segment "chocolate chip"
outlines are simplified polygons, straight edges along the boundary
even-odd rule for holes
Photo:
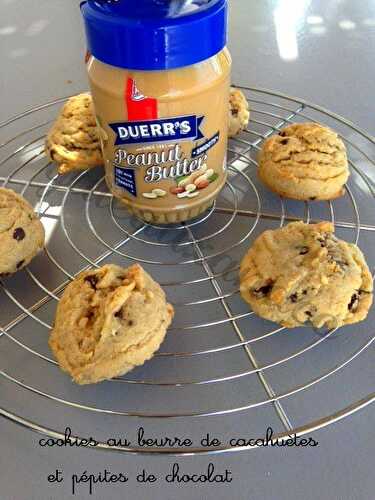
[[[16,228],[13,233],[13,238],[18,241],[22,241],[25,237],[26,235],[24,230],[20,227],[18,228]]]
[[[22,267],[25,262],[26,261],[22,260],[21,261],[17,263],[16,268],[19,269]]]
[[[309,197],[309,200],[313,201],[316,200],[316,196],[311,196],[313,197]]]
[[[300,248],[299,254],[301,255],[305,255],[309,252],[309,248],[305,246],[301,247]]]
[[[291,301],[291,302],[296,303],[298,299],[298,297],[297,293],[292,294],[290,297],[289,297]]]
[[[86,277],[85,277],[84,281],[89,283],[94,290],[96,290],[96,286],[99,280],[99,278],[95,275],[90,275]]]
[[[349,304],[348,305],[348,310],[351,311],[357,309],[359,301],[359,297],[358,294],[353,294],[351,298],[351,300]]]
[[[90,310],[87,315],[87,317],[89,321],[93,319],[95,315],[94,311],[92,310]]]
[[[128,324],[129,328],[130,327],[134,325],[134,321],[133,320],[129,320],[127,324]]]
[[[322,248],[327,247],[327,243],[326,239],[320,238],[317,239],[317,240],[320,244]]]
[[[306,316],[310,318],[312,317],[312,313],[309,311],[305,311]]]
[[[303,290],[302,293],[303,295],[307,295],[308,291],[307,293],[307,290]]]
[[[279,134],[279,136],[284,137],[286,136],[286,132],[285,131],[281,131]]]
[[[121,309],[115,313],[115,317],[121,319],[123,319],[122,309]]]
[[[269,285],[266,285],[257,289],[253,290],[253,294],[254,294],[256,298],[262,298],[269,294],[270,291],[272,290],[273,286],[272,284],[267,284]]]

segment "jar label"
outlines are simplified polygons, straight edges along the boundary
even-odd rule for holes
[[[156,120],[131,121],[120,123],[113,123],[109,125],[116,135],[116,139],[114,145],[140,144],[188,140],[201,140],[204,136],[199,128],[204,118],[203,116],[199,117],[195,115],[174,117]]]
[[[222,155],[218,152],[224,147],[221,130],[216,128],[216,120],[210,117],[207,109],[202,113],[183,114],[170,117],[163,116],[164,106],[156,99],[147,97],[138,89],[134,79],[126,78],[124,95],[127,120],[107,123],[112,136],[105,139],[111,143],[112,157],[110,161],[113,169],[113,182],[129,199],[144,198],[154,204],[169,203],[185,203],[191,198],[208,196],[217,189],[218,183],[222,182],[225,171],[225,164],[215,164],[215,159]],[[215,147],[212,158],[210,152]]]

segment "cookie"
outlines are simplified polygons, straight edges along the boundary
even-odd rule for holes
[[[265,141],[259,154],[258,163],[258,175],[265,185],[273,191],[285,197],[300,200],[330,200],[342,196],[345,192],[344,186],[349,177],[349,171],[346,150],[344,143],[333,130],[316,123],[302,123],[288,126],[277,135],[271,137]]]
[[[34,211],[32,207],[23,197],[11,190],[0,187],[0,275],[12,274],[29,264],[32,259],[37,255],[44,245],[45,234],[43,226]]]
[[[306,224],[302,222],[295,222],[279,229],[266,231],[258,237],[242,261],[240,268],[240,289],[242,297],[252,308],[255,313],[264,318],[278,323],[286,327],[297,327],[309,323],[318,328],[325,326],[332,328],[365,320],[372,302],[373,281],[363,255],[357,246],[338,239],[334,235],[334,226],[328,222],[322,222],[318,224]]]
[[[58,164],[58,173],[63,174],[76,170],[83,170],[103,164],[103,160],[100,143],[99,132],[97,127],[91,94],[86,93],[71,97],[63,107],[56,121],[47,136],[45,147],[46,154],[50,159]]]
[[[165,294],[159,285],[137,264],[126,269],[113,265],[107,265],[99,269],[83,272],[66,288],[58,306],[54,327],[49,340],[49,344],[62,370],[67,371],[78,384],[91,384],[122,375],[149,360],[159,348],[165,336],[174,314],[172,306],[166,302]]]
[[[233,137],[246,128],[249,122],[250,115],[249,106],[248,102],[243,93],[238,89],[231,87],[229,101],[230,105],[229,114],[229,128],[228,133],[229,137]]]

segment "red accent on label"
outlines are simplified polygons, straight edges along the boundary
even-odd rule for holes
[[[127,117],[128,121],[132,121],[149,120],[158,118],[157,100],[143,96],[137,88],[135,80],[128,78],[126,82],[125,89],[125,106],[127,110]]]
[[[87,64],[89,62],[91,55],[90,51],[88,49],[85,54],[85,64]]]

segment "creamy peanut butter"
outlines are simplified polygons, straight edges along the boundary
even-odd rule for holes
[[[210,206],[224,185],[226,178],[226,152],[228,125],[228,106],[231,60],[225,45],[225,0],[196,0],[196,8],[187,12],[176,9],[174,15],[170,14],[171,2],[165,4],[165,9],[160,14],[160,0],[155,3],[154,17],[150,12],[132,8],[126,0],[122,5],[122,17],[113,17],[113,5],[108,12],[89,0],[83,7],[91,55],[87,66],[101,140],[108,187],[115,196],[123,201],[131,212],[146,221],[158,223],[176,223],[196,217]],[[129,42],[122,47],[130,53],[123,59],[119,56],[112,61],[112,53],[104,53],[91,41],[91,17],[99,16],[100,20],[123,21],[113,42],[114,51],[119,50],[120,40]],[[181,46],[181,42],[196,34],[199,26],[203,28],[202,37],[219,36],[220,40],[207,49],[203,37],[193,49]],[[141,39],[139,43],[152,45],[141,48],[138,44],[142,62],[138,64],[134,30],[135,17],[141,22],[145,40]],[[154,40],[161,25],[164,44]],[[171,34],[175,37],[176,49],[172,58],[173,40]],[[106,38],[112,39],[114,25]],[[177,2],[181,9],[184,2]],[[215,35],[209,31],[215,27]],[[142,12],[146,17],[139,20]],[[154,53],[154,59],[147,51]],[[181,35],[175,33],[182,29]]]

